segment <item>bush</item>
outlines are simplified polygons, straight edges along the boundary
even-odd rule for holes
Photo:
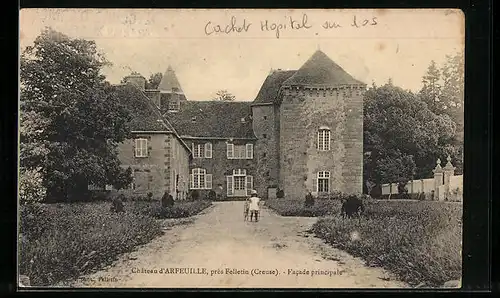
[[[200,196],[200,194],[198,190],[193,190],[191,191],[189,196],[191,200],[195,200],[193,201],[199,200]]]
[[[313,206],[306,207],[303,199],[273,199],[271,200],[266,200],[265,205],[275,211],[282,216],[297,216],[310,217],[323,216],[329,214],[339,213],[341,204],[340,200],[334,200],[328,199],[320,200],[316,200]]]
[[[212,190],[210,190],[208,194],[208,199],[211,200],[216,200],[216,192]]]
[[[313,206],[314,206],[315,201],[314,196],[313,197],[311,193],[307,194],[305,198],[304,205],[305,208],[309,208]]]
[[[75,278],[111,263],[119,254],[130,251],[137,245],[145,244],[162,233],[159,223],[150,217],[138,215],[130,212],[119,214],[110,212],[108,207],[109,203],[100,202],[96,203],[82,203],[23,206],[20,211],[20,225],[21,235],[19,245],[19,268],[20,274],[28,276],[33,286],[47,286],[69,278]]]
[[[341,219],[338,215],[321,218],[313,227],[313,231],[317,236],[356,256],[361,257],[371,264],[383,267],[395,273],[403,280],[414,285],[423,282],[430,286],[439,286],[449,280],[459,279],[461,275],[462,205],[439,202],[391,201],[373,201],[366,204],[365,219]],[[359,236],[353,237],[354,231]]]
[[[25,204],[37,203],[42,202],[45,198],[46,194],[46,190],[43,184],[42,169],[40,168],[35,169],[31,170],[22,168],[21,167],[19,175],[19,203],[24,205]]]
[[[131,212],[142,215],[144,215],[158,219],[183,218],[192,216],[197,214],[213,204],[209,201],[203,200],[196,201],[176,201],[175,206],[171,207],[162,207],[160,202],[144,202],[136,201],[129,205]]]
[[[284,191],[280,189],[279,188],[276,194],[277,198],[284,198]]]

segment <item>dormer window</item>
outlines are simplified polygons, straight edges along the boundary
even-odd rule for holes
[[[245,118],[241,118],[241,123],[246,123],[246,119]]]
[[[191,120],[194,124],[196,121],[196,116],[193,116],[191,119]]]
[[[175,112],[179,111],[179,108],[180,104],[178,100],[170,100],[168,103],[168,111],[171,112]]]

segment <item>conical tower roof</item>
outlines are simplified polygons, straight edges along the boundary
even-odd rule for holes
[[[158,90],[165,92],[170,92],[183,93],[182,89],[174,71],[170,65],[169,65],[161,80],[159,85],[158,86]]]
[[[324,53],[320,50],[317,50],[302,66],[297,72],[283,83],[284,86],[296,85],[309,86],[325,86],[353,84],[364,84],[364,83],[355,79],[332,60]]]

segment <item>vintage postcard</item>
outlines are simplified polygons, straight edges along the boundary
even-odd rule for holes
[[[55,287],[157,288],[461,288],[464,82],[464,13],[451,9],[294,10],[82,9],[24,9],[20,11],[19,225],[18,266],[20,289]]]

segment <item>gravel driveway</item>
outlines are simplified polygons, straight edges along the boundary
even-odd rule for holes
[[[125,287],[206,288],[211,287],[222,288],[227,287],[256,288],[364,288],[368,287],[389,288],[409,287],[404,283],[394,280],[385,270],[365,266],[364,262],[326,244],[306,232],[316,220],[315,218],[289,217],[282,217],[264,208],[259,223],[243,221],[243,202],[218,202],[195,217],[193,221],[184,225],[178,225],[168,229],[164,235],[141,247],[135,252],[123,255],[111,266],[91,275],[82,277],[79,281],[70,283],[69,286],[85,287]]]

